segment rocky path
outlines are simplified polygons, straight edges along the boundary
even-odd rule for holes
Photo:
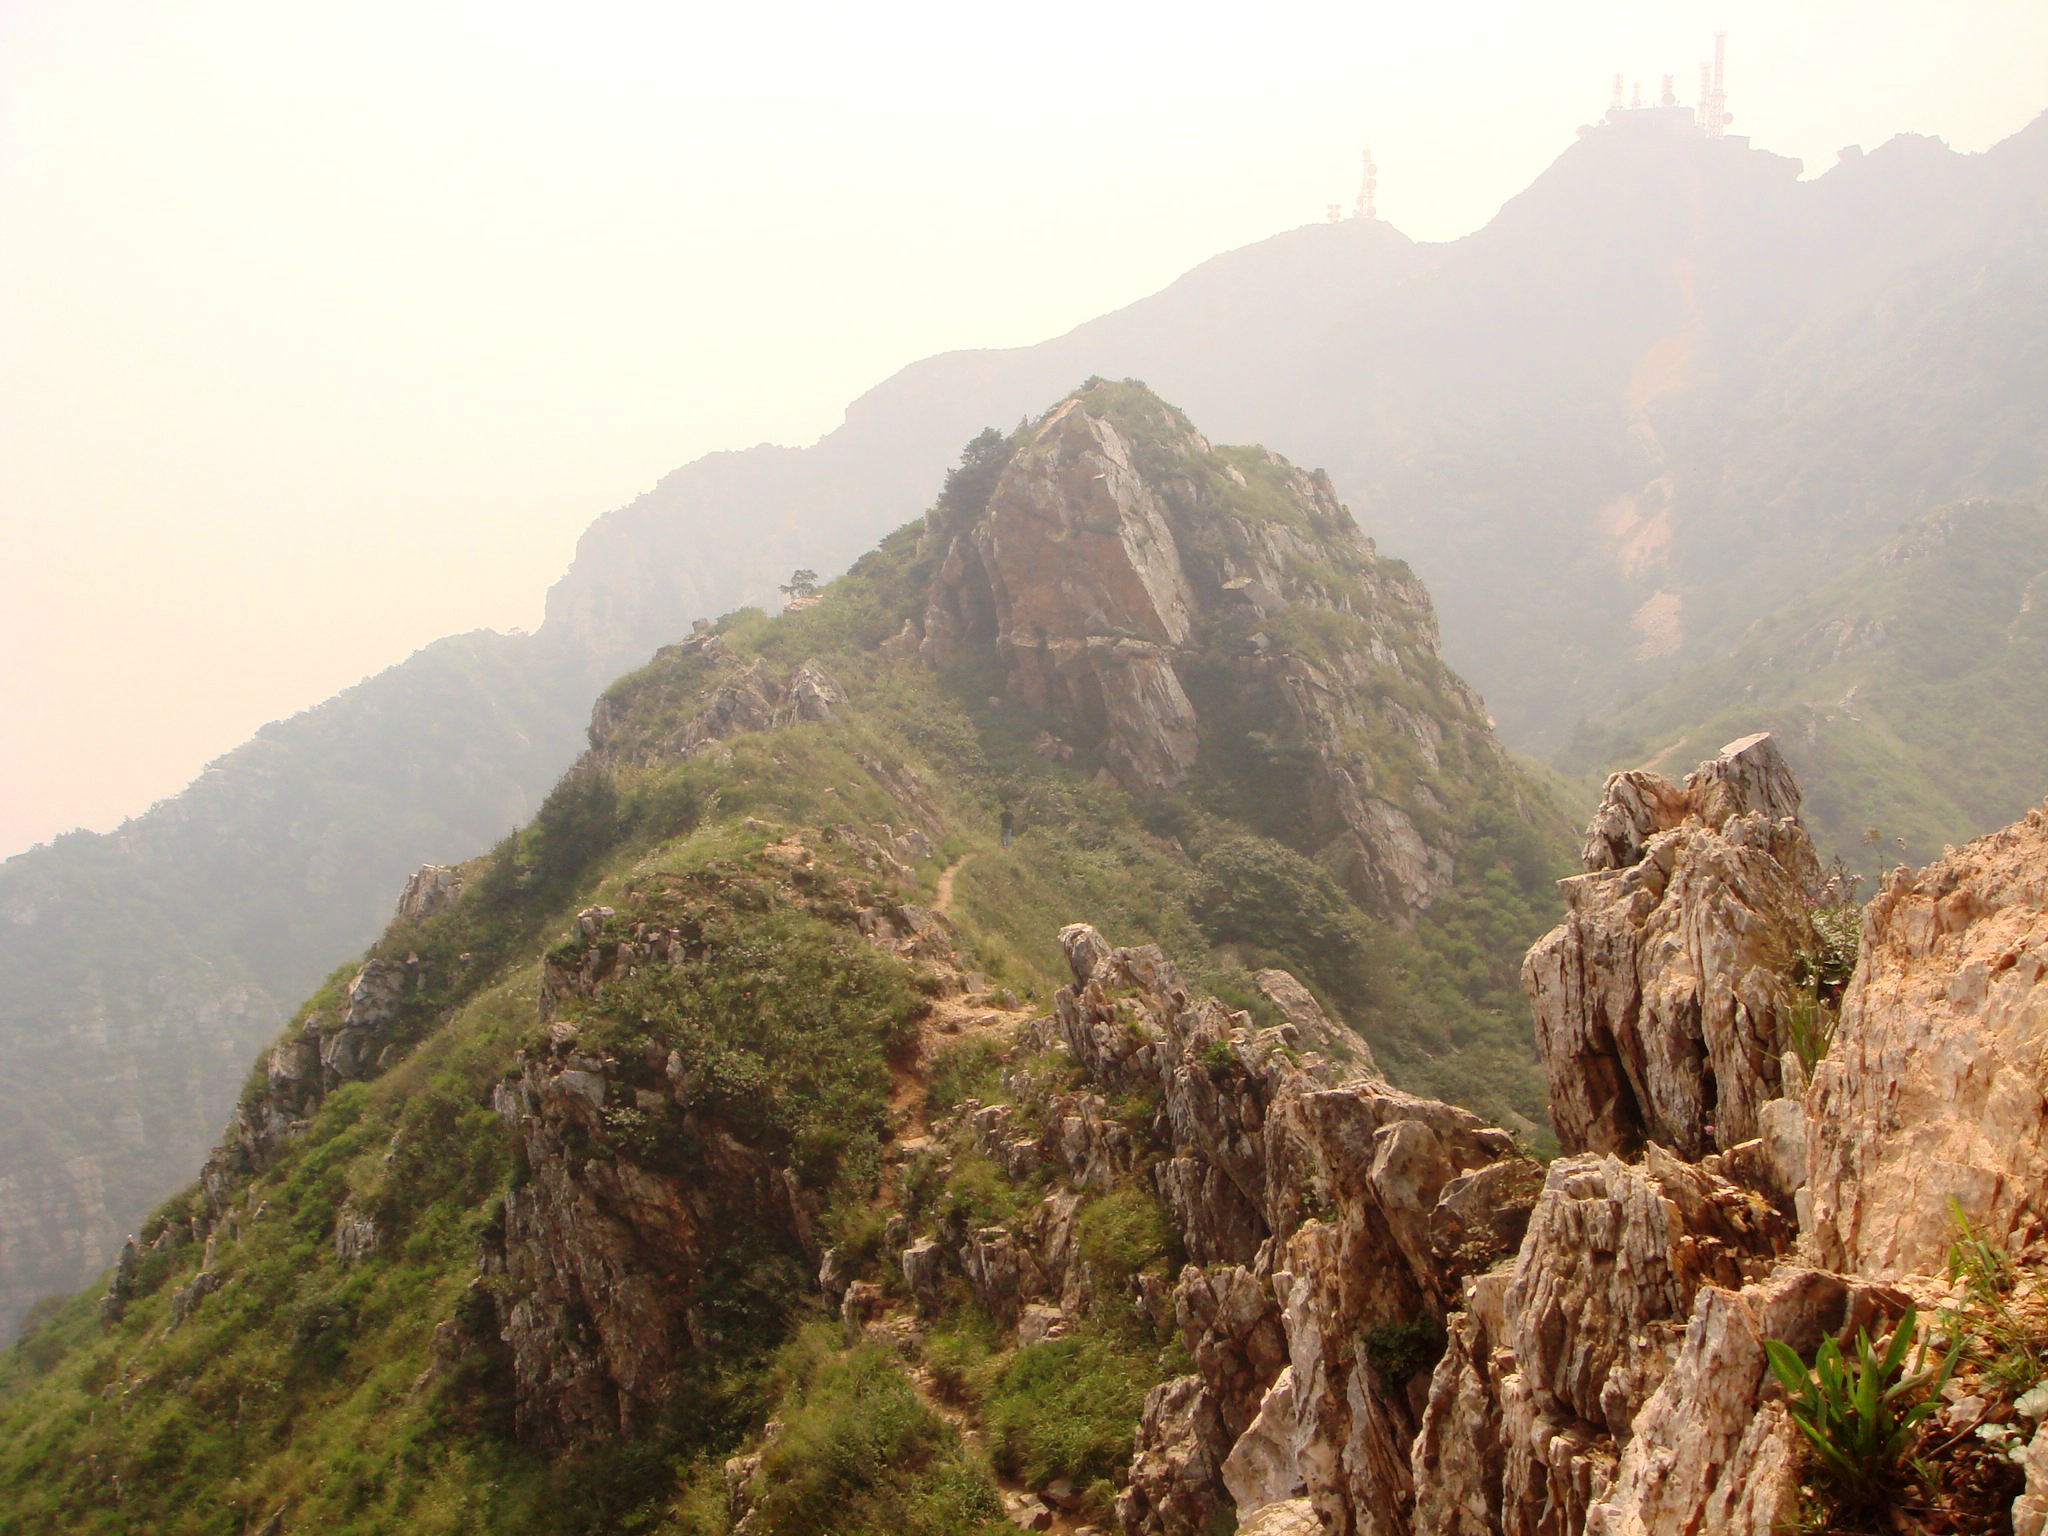
[[[954,896],[955,877],[960,869],[971,859],[972,855],[964,855],[941,873],[936,884],[933,910],[942,915],[949,912]]]

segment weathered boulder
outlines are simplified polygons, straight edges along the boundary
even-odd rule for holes
[[[1605,1495],[1645,1404],[1665,1380],[1695,1298],[1706,1285],[1732,1290],[1764,1275],[1796,1235],[1774,1204],[1703,1167],[1682,1162],[1653,1144],[1641,1164],[1625,1164],[1611,1155],[1583,1154],[1552,1163],[1513,1269],[1486,1275],[1471,1288],[1465,1309],[1451,1320],[1449,1345],[1435,1372],[1412,1455],[1419,1531],[1424,1513],[1448,1532],[1580,1530],[1590,1507]]]
[[[1277,1008],[1298,1033],[1301,1048],[1326,1056],[1346,1074],[1377,1078],[1381,1076],[1368,1044],[1357,1033],[1331,1019],[1307,988],[1292,973],[1280,968],[1263,968],[1254,973],[1253,980],[1260,993]]]
[[[1231,1442],[1202,1378],[1190,1375],[1164,1382],[1150,1390],[1142,1409],[1128,1481],[1117,1502],[1118,1519],[1126,1532],[1156,1533],[1160,1536],[1200,1536],[1226,1518],[1229,1505],[1221,1484],[1221,1464]]]
[[[337,1216],[333,1242],[337,1260],[344,1265],[351,1265],[375,1256],[381,1246],[383,1234],[374,1214],[349,1201],[344,1204]]]
[[[1654,1139],[1690,1159],[1755,1138],[1763,1104],[1780,1096],[1787,980],[1796,953],[1813,945],[1810,909],[1819,878],[1817,860],[1796,815],[1798,792],[1771,738],[1757,735],[1731,744],[1677,788],[1641,772],[1613,777],[1588,842],[1589,872],[1563,882],[1567,920],[1532,947],[1523,967],[1559,1139],[1567,1149],[1631,1153]]]
[[[1841,1338],[1873,1323],[1876,1299],[1867,1291],[1824,1271],[1788,1266],[1739,1291],[1708,1285],[1698,1293],[1678,1352],[1663,1380],[1635,1415],[1633,1436],[1623,1450],[1609,1490],[1585,1512],[1586,1536],[1655,1536],[1674,1531],[1709,1531],[1734,1536],[1774,1536],[1799,1515],[1802,1444],[1780,1402],[1763,1400],[1770,1380],[1763,1342],[1774,1338],[1809,1356],[1824,1337]]]
[[[900,1263],[905,1282],[920,1311],[928,1315],[936,1312],[940,1304],[943,1275],[944,1250],[938,1242],[930,1238],[924,1238],[901,1251]]]

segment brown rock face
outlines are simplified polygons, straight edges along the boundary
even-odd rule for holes
[[[966,641],[992,636],[1004,661],[1010,687],[1033,708],[1059,721],[1064,733],[1100,747],[1113,774],[1130,789],[1157,789],[1181,784],[1193,768],[1198,745],[1197,721],[1174,667],[1174,654],[1192,641],[1195,599],[1162,503],[1133,464],[1133,446],[1114,423],[1071,399],[1040,423],[1030,449],[1007,469],[980,524],[950,543],[927,611],[925,654],[942,664]],[[1196,436],[1189,447],[1203,453],[1209,446]]]
[[[1938,1270],[1951,1238],[1950,1201],[1999,1242],[2038,1233],[2048,1175],[2048,885],[2048,815],[2035,809],[2016,825],[1951,852],[1916,875],[1898,869],[1865,911],[1860,965],[1846,995],[1833,1047],[1816,1069],[1807,1100],[1814,1230],[1823,1262],[1877,1276]]]
[[[710,1127],[685,1124],[646,1084],[661,1081],[659,1072],[583,1054],[565,1031],[547,1054],[525,1063],[519,1076],[498,1087],[494,1105],[519,1134],[529,1177],[506,1195],[503,1230],[484,1254],[484,1269],[498,1304],[500,1337],[511,1353],[519,1434],[536,1445],[570,1446],[644,1431],[668,1398],[680,1360],[707,1340],[697,1292],[708,1267],[737,1229],[802,1256],[800,1196],[766,1157]],[[701,1150],[702,1167],[653,1164],[619,1139],[607,1109],[677,1117],[679,1131]]]
[[[1435,1343],[1465,1266],[1497,1258],[1498,1222],[1517,1232],[1541,1178],[1510,1137],[1465,1110],[1400,1093],[1375,1077],[1343,1074],[1314,1056],[1292,1060],[1291,1025],[1259,1032],[1211,998],[1191,995],[1157,949],[1110,949],[1092,929],[1077,925],[1061,934],[1078,982],[1057,997],[1057,1034],[1091,1080],[1118,1091],[1142,1087],[1158,1091],[1170,1148],[1151,1173],[1194,1261],[1174,1291],[1175,1316],[1198,1372],[1155,1389],[1140,1426],[1132,1481],[1119,1506],[1127,1532],[1191,1536],[1209,1521],[1320,1521],[1337,1533],[1407,1531],[1411,1488],[1408,1455]]]
[[[922,620],[921,653],[936,666],[995,665],[1009,694],[1044,719],[1048,755],[1090,751],[1125,789],[1148,794],[1206,775],[1254,782],[1291,843],[1323,861],[1355,894],[1393,916],[1411,916],[1451,887],[1461,830],[1457,808],[1480,796],[1520,805],[1511,767],[1491,739],[1479,701],[1441,662],[1428,596],[1403,566],[1379,559],[1322,473],[1306,474],[1263,451],[1216,450],[1175,411],[1131,385],[1088,387],[1039,421],[1011,450],[984,508],[940,506],[925,538],[936,573]]]
[[[1808,906],[1819,875],[1811,845],[1796,818],[1799,791],[1768,735],[1735,742],[1678,786],[1642,772],[1614,776],[1587,838],[1587,873],[1563,882],[1568,918],[1530,950],[1522,973],[1550,1086],[1553,1121],[1565,1148],[1630,1153],[1653,1139],[1691,1159],[1757,1137],[1763,1103],[1779,1096],[1784,986],[1795,953],[1813,942]]]

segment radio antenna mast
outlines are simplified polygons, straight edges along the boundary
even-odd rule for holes
[[[1364,150],[1362,182],[1354,207],[1353,217],[1368,220],[1377,220],[1376,205],[1377,167],[1370,149]]]

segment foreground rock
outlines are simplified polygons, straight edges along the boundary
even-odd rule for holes
[[[1808,1357],[1823,1338],[1882,1333],[1911,1295],[1935,1305],[1950,1295],[1942,1268],[1953,1233],[1949,1202],[2011,1252],[2040,1235],[2031,1208],[2048,1190],[2048,1057],[2041,1046],[2048,936],[2048,820],[2040,812],[1913,875],[1899,870],[1865,913],[1861,961],[1810,1089],[1781,1032],[1797,956],[1810,942],[1811,852],[1794,818],[1798,794],[1768,738],[1746,738],[1677,786],[1647,774],[1616,775],[1587,837],[1587,874],[1567,883],[1571,917],[1532,951],[1526,970],[1563,1140],[1591,1150],[1554,1162],[1514,1263],[1469,1280],[1412,1449],[1415,1533],[1658,1536],[1672,1531],[1768,1536],[1800,1517],[1807,1456],[1768,1373],[1763,1341],[1780,1338]]]
[[[1283,1530],[1306,1509],[1338,1533],[1407,1530],[1410,1489],[1407,1453],[1433,1348],[1462,1273],[1511,1252],[1541,1176],[1507,1135],[1464,1110],[1403,1094],[1370,1075],[1343,1080],[1317,1056],[1293,1061],[1288,1027],[1259,1032],[1211,998],[1193,996],[1156,949],[1110,950],[1089,927],[1062,933],[1077,981],[1057,998],[1058,1035],[1092,1080],[1110,1089],[1156,1088],[1171,1147],[1151,1173],[1193,1259],[1174,1289],[1174,1315],[1198,1372],[1156,1387],[1146,1405],[1129,1488],[1118,1506],[1127,1531],[1194,1534],[1231,1515],[1253,1528]]]
[[[2036,809],[2015,825],[1951,853],[1916,874],[1897,869],[1865,911],[1860,961],[1829,1056],[1818,1066],[1808,1100],[1814,1233],[1822,1260],[1853,1272],[1890,1276],[1939,1270],[1953,1235],[1951,1204],[2002,1247],[2042,1235],[2044,1193],[2048,1188],[2048,819]]]

